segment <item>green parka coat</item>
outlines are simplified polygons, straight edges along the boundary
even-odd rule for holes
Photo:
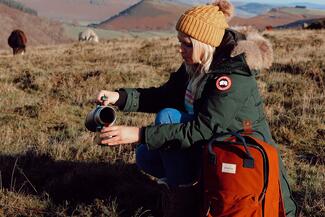
[[[179,146],[182,148],[188,148],[192,145],[209,140],[216,132],[231,130],[236,131],[243,128],[243,120],[251,120],[253,123],[253,128],[261,132],[267,137],[269,142],[271,142],[270,132],[265,119],[262,100],[259,95],[257,85],[254,74],[250,70],[245,61],[244,55],[239,55],[225,62],[211,68],[209,73],[206,74],[202,82],[201,88],[197,90],[198,98],[194,103],[194,110],[197,115],[193,121],[185,123],[150,126],[144,128],[142,141],[148,145],[149,149],[154,149],[162,147],[166,145]],[[184,103],[185,92],[188,82],[188,75],[183,64],[178,71],[171,75],[167,83],[162,86],[157,88],[141,89],[124,89],[128,95],[124,110],[125,111],[157,112],[164,108],[176,108],[185,112]],[[232,83],[230,89],[226,91],[221,91],[217,89],[216,84],[217,79],[225,75],[230,78]]]

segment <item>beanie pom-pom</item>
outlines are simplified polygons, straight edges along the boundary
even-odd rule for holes
[[[231,4],[228,0],[216,0],[212,2],[212,5],[218,6],[220,11],[222,11],[228,22],[233,16],[234,10],[234,8],[233,4]]]

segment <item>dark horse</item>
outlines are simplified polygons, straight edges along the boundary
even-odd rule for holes
[[[9,45],[13,50],[13,55],[19,54],[23,54],[26,52],[26,48],[27,38],[25,34],[22,30],[17,29],[17,30],[12,31],[8,39],[8,43]]]

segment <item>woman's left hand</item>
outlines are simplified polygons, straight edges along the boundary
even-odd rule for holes
[[[139,127],[119,126],[108,126],[110,127],[105,127],[101,130],[100,137],[102,139],[101,144],[107,145],[110,146],[117,145],[121,144],[134,143],[140,142],[140,129]]]

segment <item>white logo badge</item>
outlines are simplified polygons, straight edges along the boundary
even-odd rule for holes
[[[216,82],[216,86],[217,90],[222,91],[226,91],[230,89],[232,85],[232,79],[231,81],[230,77],[226,76],[222,76],[218,78]]]
[[[226,173],[235,174],[236,172],[236,164],[222,163],[222,173]]]

